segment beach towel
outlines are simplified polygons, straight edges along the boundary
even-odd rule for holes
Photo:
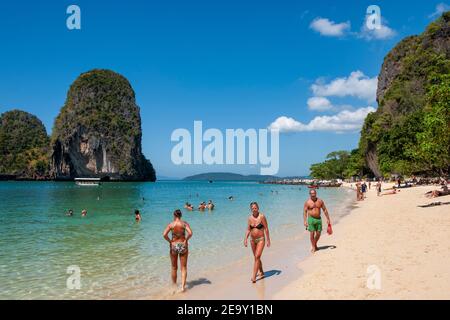
[[[332,235],[333,232],[332,229],[331,223],[329,223],[327,229],[327,231],[328,235]]]

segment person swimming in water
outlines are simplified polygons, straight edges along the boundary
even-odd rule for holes
[[[73,210],[71,209],[70,208],[66,214],[66,216],[73,216]]]
[[[171,273],[172,282],[176,285],[177,281],[178,259],[179,256],[181,267],[181,291],[184,291],[186,286],[187,271],[188,249],[188,240],[192,237],[193,233],[191,228],[189,224],[181,219],[182,215],[182,211],[178,209],[173,212],[173,221],[169,223],[163,233],[164,239],[169,242],[169,249],[171,262],[172,266]],[[169,233],[171,231],[172,239],[169,238]]]
[[[85,209],[83,209],[81,213],[82,218],[83,217],[87,216],[87,210]]]
[[[215,206],[212,201],[213,200],[209,200],[208,204],[207,205],[208,210],[212,211],[212,209],[213,211]]]
[[[142,218],[139,210],[136,209],[134,212],[135,214],[135,220],[136,222],[140,222]]]
[[[259,212],[259,207],[257,202],[252,202],[250,206],[252,213],[248,218],[247,229],[245,235],[244,241],[244,245],[246,248],[248,244],[248,240],[249,234],[251,237],[251,246],[254,257],[254,265],[252,277],[251,279],[252,283],[256,283],[256,277],[259,276],[261,280],[264,276],[264,273],[261,259],[262,253],[264,249],[265,244],[270,248],[270,238],[267,220],[264,214]]]
[[[192,204],[191,204],[187,202],[186,201],[184,208],[190,211],[193,211],[194,208],[193,208]]]

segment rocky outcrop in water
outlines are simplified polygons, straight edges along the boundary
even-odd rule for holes
[[[18,110],[11,110],[0,115],[0,175],[5,179],[27,179],[40,180],[48,178],[49,164],[48,151],[49,139],[45,128],[41,121],[35,116],[29,113]]]
[[[78,177],[90,177],[109,178],[113,180],[148,181],[155,181],[155,172],[151,163],[142,155],[141,142],[142,137],[140,111],[135,101],[135,93],[126,78],[112,71],[96,69],[82,74],[74,81],[68,92],[66,102],[55,121],[51,142],[52,151],[51,158],[51,176],[56,179],[72,179]]]

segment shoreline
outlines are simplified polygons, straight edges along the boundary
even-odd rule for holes
[[[399,194],[377,197],[375,187],[368,191],[367,198],[363,201],[354,201],[355,207],[348,216],[335,226],[333,236],[329,238],[321,238],[320,246],[333,244],[337,250],[321,250],[296,266],[304,272],[302,276],[291,282],[274,295],[275,299],[450,299],[450,271],[447,266],[450,262],[450,237],[447,233],[450,227],[449,208],[445,205],[423,208],[417,206],[434,202],[450,202],[450,196],[429,199],[424,196],[425,192],[439,188],[435,186],[419,186],[400,190]],[[391,187],[392,183],[383,185],[383,189]]]
[[[305,231],[300,213],[303,208],[299,208],[299,220],[288,229],[294,236],[273,241],[270,248],[265,247],[262,259],[266,275],[264,279],[259,280],[253,285],[250,280],[253,264],[250,246],[242,249],[248,251],[247,256],[216,270],[206,272],[199,276],[188,273],[187,289],[185,293],[176,292],[174,287],[168,289],[162,294],[154,298],[158,299],[185,300],[207,299],[214,300],[268,300],[275,299],[276,294],[288,285],[303,275],[304,271],[297,265],[303,263],[311,256],[310,249],[309,232]],[[342,220],[350,214],[354,205],[353,194],[348,194],[346,199],[335,209],[336,213],[334,222],[337,226]],[[324,231],[321,238],[327,238],[324,243],[329,241],[329,237]]]

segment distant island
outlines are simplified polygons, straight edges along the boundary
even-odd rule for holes
[[[163,176],[157,175],[156,178],[156,180],[160,181],[163,180],[181,180],[180,178],[167,176]]]
[[[274,181],[279,180],[286,179],[286,177],[280,177],[269,175],[245,175],[233,173],[225,172],[213,172],[209,173],[205,173],[189,176],[181,180],[188,181],[259,181]],[[288,177],[291,178],[306,178],[304,177]]]

